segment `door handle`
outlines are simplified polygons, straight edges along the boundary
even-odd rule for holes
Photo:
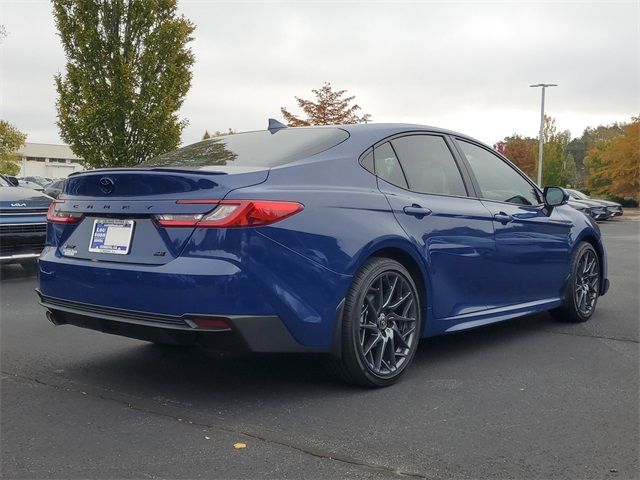
[[[405,214],[414,216],[418,218],[422,218],[423,217],[431,214],[433,212],[429,209],[416,204],[412,204],[414,205],[404,207],[403,210]]]
[[[504,224],[508,223],[513,221],[513,217],[510,215],[503,212],[501,212],[494,215],[494,219]]]

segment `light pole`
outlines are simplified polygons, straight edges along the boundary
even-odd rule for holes
[[[530,85],[530,87],[542,87],[541,102],[541,115],[539,137],[539,149],[538,158],[537,179],[537,183],[540,188],[542,188],[542,172],[543,152],[544,136],[543,138],[544,124],[544,115],[545,93],[545,89],[548,87],[554,87],[558,84],[546,84],[542,83],[540,84]]]

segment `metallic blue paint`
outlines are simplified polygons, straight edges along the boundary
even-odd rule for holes
[[[94,171],[70,176],[56,209],[86,213],[79,225],[48,224],[47,246],[40,259],[40,290],[45,296],[129,310],[175,315],[189,314],[278,316],[299,346],[330,351],[342,302],[360,265],[380,251],[401,252],[424,287],[424,336],[458,331],[556,307],[562,301],[573,250],[582,239],[593,243],[601,257],[603,286],[606,279],[606,256],[599,230],[594,221],[567,205],[551,209],[493,202],[470,197],[453,197],[412,193],[379,180],[357,162],[366,150],[386,137],[405,132],[437,132],[452,141],[461,135],[434,128],[410,125],[358,125],[342,127],[350,134],[349,139],[324,152],[293,163],[259,171],[242,171],[224,167],[202,171],[170,169],[119,169]],[[175,204],[178,199],[217,199],[293,200],[304,205],[304,211],[265,227],[225,229],[161,228],[150,218],[150,213],[195,213],[209,211],[212,206]],[[92,217],[109,214],[137,221],[130,255],[109,257],[87,251]],[[97,182],[107,176],[116,184],[112,195],[101,191]],[[426,216],[407,215],[406,206],[431,210]],[[514,220],[504,224],[493,217],[497,214],[507,214]]]

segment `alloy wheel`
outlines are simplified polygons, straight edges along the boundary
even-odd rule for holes
[[[596,302],[599,293],[600,275],[599,263],[596,254],[590,249],[586,249],[578,261],[575,277],[574,295],[575,303],[577,309],[581,315],[586,316],[591,314]]]
[[[412,351],[416,346],[417,342],[415,338],[417,322],[416,293],[406,278],[400,273],[387,271],[375,278],[368,289],[360,310],[359,335],[359,347],[361,356],[370,371],[378,376],[385,377],[393,376],[403,369]]]

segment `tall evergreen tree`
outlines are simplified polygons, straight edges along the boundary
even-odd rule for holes
[[[192,65],[195,57],[187,46],[194,30],[193,24],[176,13],[176,0],[53,0],[53,7],[60,38],[67,58],[66,73],[56,75],[58,123],[62,137],[90,167],[112,167],[133,166],[147,159],[172,149],[178,145],[181,133],[187,122],[178,118],[177,113],[190,87]]]

